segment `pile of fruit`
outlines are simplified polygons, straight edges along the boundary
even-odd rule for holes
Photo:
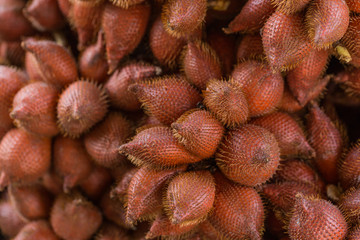
[[[360,239],[360,146],[357,142],[360,136],[360,0],[63,0],[0,0],[0,203],[0,230],[5,239],[42,240],[63,239],[67,240],[188,239],[300,239]]]

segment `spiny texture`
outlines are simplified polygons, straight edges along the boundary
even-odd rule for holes
[[[62,177],[64,178],[64,182],[63,187],[66,193],[70,189],[77,185],[88,177],[91,172],[92,168],[91,158],[86,151],[81,140],[77,139],[72,139],[65,137],[59,136],[55,139],[54,146],[54,151],[53,155],[54,167],[55,171]]]
[[[156,171],[146,167],[141,167],[135,174],[132,178],[128,187],[127,196],[127,202],[126,221],[131,224],[133,224],[139,220],[150,219],[161,213],[162,207],[162,201],[163,189],[168,180],[177,172],[181,169],[175,170]]]
[[[154,22],[150,30],[149,37],[149,42],[150,48],[154,56],[161,65],[165,65],[167,66],[174,67],[176,63],[176,60],[180,54],[183,47],[186,43],[186,38],[177,38],[169,34],[165,29],[160,16],[154,21]]]
[[[56,106],[58,98],[58,92],[56,88],[49,84],[42,82],[35,82],[29,84],[18,91],[14,98],[13,103],[13,107],[10,113],[10,117],[14,120],[15,125],[21,127],[30,132],[36,134],[45,136],[50,137],[57,135],[59,131],[57,125],[56,110]]]
[[[11,184],[9,188],[9,193],[12,204],[16,207],[17,211],[26,219],[33,220],[44,218],[48,218],[52,202],[52,196],[43,186],[39,184],[25,185],[21,185]]]
[[[159,126],[146,129],[138,133],[133,140],[125,144],[121,145],[119,149],[121,153],[124,153],[135,165],[146,165],[159,168],[167,168],[195,162],[202,160],[200,158],[188,152],[177,140],[173,135],[171,128]]]
[[[306,104],[312,91],[317,84],[320,80],[319,79],[326,69],[329,57],[329,52],[326,50],[318,50],[313,48],[307,56],[303,60],[299,65],[292,70],[288,72],[286,80],[287,80],[290,89],[293,94],[302,106]]]
[[[355,15],[350,18],[349,25],[341,41],[350,53],[352,59],[350,63],[356,67],[360,67],[360,16]]]
[[[12,105],[14,95],[25,85],[28,80],[24,72],[21,71],[14,68],[8,67],[9,66],[0,65],[0,140],[6,133],[6,132],[12,128],[12,120],[9,115],[10,110]]]
[[[354,227],[349,230],[347,236],[347,240],[356,240],[360,238],[360,225],[358,225]]]
[[[51,213],[50,219],[51,225],[57,235],[66,240],[74,240],[72,239],[84,240],[89,239],[97,230],[100,226],[102,221],[102,216],[98,208],[88,201],[82,196],[78,194],[72,195],[60,194],[62,195],[58,195],[53,206]]]
[[[151,239],[157,237],[165,237],[179,239],[187,239],[187,238],[191,232],[197,225],[198,224],[194,224],[184,225],[186,226],[172,224],[170,220],[168,219],[166,215],[162,214],[164,215],[158,215],[158,216],[153,222],[149,231],[146,235],[146,239]]]
[[[260,116],[275,110],[275,108],[280,102],[284,89],[284,82],[282,76],[279,72],[274,73],[268,65],[263,63],[251,60],[236,65],[232,73],[233,80],[236,84],[240,85],[246,97],[248,102],[249,112],[250,117]]]
[[[246,34],[242,39],[238,46],[236,56],[238,61],[246,60],[251,59],[264,58],[264,52],[262,43],[262,39],[260,34]]]
[[[145,109],[150,115],[154,115],[162,124],[169,125],[179,117],[186,111],[197,106],[195,105],[202,100],[201,99],[199,92],[186,81],[185,77],[180,75],[181,76],[167,76],[155,79],[148,82],[134,84],[130,85],[129,90],[135,94],[143,105]]]
[[[111,2],[115,5],[126,9],[134,5],[139,4],[145,1],[143,0],[111,0]]]
[[[357,12],[355,13],[360,13],[360,2],[359,2],[356,0],[345,0],[347,5],[348,5],[350,11]]]
[[[150,6],[146,4],[141,4],[133,6],[127,9],[117,7],[108,2],[105,6],[102,17],[102,27],[104,30],[105,35],[106,49],[109,68],[109,72],[113,72],[122,58],[133,51],[140,42],[145,32],[150,14]]]
[[[289,15],[277,11],[269,17],[264,26],[262,38],[264,51],[271,67],[273,70],[284,71],[292,68],[299,64],[303,59],[311,50],[311,44],[304,28],[302,15],[298,13]]]
[[[65,136],[67,135],[71,137],[79,137],[83,133],[87,131],[98,122],[102,120],[107,112],[107,97],[103,88],[98,86],[94,83],[82,80],[80,80],[68,86],[62,93],[59,99],[57,107],[57,114],[59,127]]]
[[[248,238],[256,240],[260,240],[263,229],[264,215],[264,207],[261,198],[257,192],[252,188],[241,186],[229,181],[218,172],[215,174],[216,192],[214,205],[214,209],[208,219],[215,229],[225,236],[226,238],[233,239],[244,239]]]
[[[352,224],[357,222],[359,218],[360,214],[360,207],[359,203],[360,195],[360,189],[355,189],[357,188],[352,187],[342,194],[342,195],[338,203],[339,208],[347,219],[348,223]]]
[[[296,200],[296,196],[299,192],[305,196],[315,196],[319,194],[318,189],[313,186],[309,184],[298,182],[292,182],[287,182],[269,184],[266,184],[263,188],[263,193],[266,198],[271,202],[272,206],[279,210],[286,212],[284,213],[289,213],[293,207]]]
[[[202,90],[206,88],[207,82],[212,79],[220,79],[222,75],[220,62],[215,52],[211,47],[204,43],[198,42],[189,42],[184,52],[183,61],[183,69],[185,73],[188,80],[198,88]]]
[[[60,45],[54,42],[47,40],[38,40],[34,38],[29,38],[22,42],[22,47],[27,51],[33,54],[37,61],[43,78],[47,82],[53,84],[57,87],[63,87],[63,86],[73,82],[78,78],[77,65],[74,59],[66,49]]]
[[[251,124],[247,124],[233,130],[229,131],[222,141],[215,156],[217,165],[227,178],[243,185],[250,186],[255,186],[266,182],[275,172],[279,166],[280,156],[280,151],[275,136],[267,130],[261,127]]]
[[[345,238],[347,231],[347,225],[344,217],[336,206],[325,200],[313,198],[309,198],[299,195],[296,200],[294,207],[292,216],[289,223],[288,230],[290,238],[307,240],[316,239],[322,240],[329,239],[339,240]]]
[[[162,14],[161,18],[164,25],[166,31],[170,34],[176,37],[180,37],[190,35],[198,28],[200,27],[204,20],[206,14],[207,6],[207,1],[205,0],[191,1],[193,0],[171,0],[163,5]]]
[[[51,31],[56,30],[64,26],[65,21],[60,11],[56,0],[30,0],[27,4],[23,11],[24,16],[30,21],[35,28],[41,31],[47,31],[45,30]],[[46,11],[43,10],[46,9]]]
[[[32,239],[41,240],[59,240],[59,239],[51,228],[50,224],[45,220],[40,220],[38,221],[34,221],[29,223],[23,227],[13,240],[28,240]]]
[[[136,111],[140,109],[140,103],[137,98],[132,92],[128,91],[128,87],[132,84],[140,82],[144,79],[158,75],[161,73],[161,69],[157,66],[141,62],[136,62],[134,63],[130,63],[126,65],[122,68],[115,71],[106,83],[104,87],[109,95],[110,104],[115,108],[124,110],[129,111]]]
[[[289,14],[289,15],[300,11],[304,9],[311,0],[272,0],[272,3],[276,6],[277,10],[284,13]]]
[[[311,3],[309,8],[307,9],[306,16],[307,28],[309,36],[314,45],[319,48],[325,48],[330,47],[333,42],[340,40],[345,33],[348,27],[349,23],[349,9],[346,4],[345,0],[316,0]]]
[[[101,15],[103,8],[102,0],[87,1],[85,0],[73,0],[71,9],[70,14],[70,21],[76,30],[78,38],[78,49],[81,50],[90,42],[96,37],[96,34],[100,25],[101,19]]]
[[[327,115],[315,104],[313,104],[310,109],[310,112],[308,118],[307,125],[309,136],[308,135],[309,142],[315,151],[316,155],[315,163],[321,174],[327,182],[332,183],[337,183],[337,165],[343,149],[343,142],[342,137],[340,132],[335,125]]]
[[[8,131],[6,135],[3,138],[0,144],[0,157],[1,175],[0,186],[2,187],[7,185],[6,180],[13,182],[14,181],[19,181],[29,183],[36,180],[44,174],[50,168],[51,152],[51,143],[50,139],[37,137],[26,132],[20,129],[13,129]]]
[[[311,158],[315,155],[314,151],[308,143],[306,139],[305,135],[302,129],[299,125],[294,118],[292,118],[289,114],[280,112],[276,112],[253,120],[251,123],[262,127],[273,133],[278,143],[280,148],[280,152],[282,156],[293,157],[299,156],[307,158]]]
[[[207,107],[216,117],[220,121],[226,126],[233,127],[246,122],[248,118],[249,112],[248,106],[248,102],[241,86],[241,85],[235,83],[233,79],[230,79],[230,81],[225,81],[213,79],[208,83],[205,91],[203,91],[204,103]]]
[[[359,187],[360,185],[360,180],[358,176],[360,175],[360,145],[358,144],[357,144],[351,148],[346,155],[340,162],[338,171],[339,177],[340,182],[344,189],[347,189],[353,186],[355,187]]]
[[[174,136],[178,139],[180,143],[184,145],[186,149],[195,155],[203,159],[211,157],[215,152],[224,134],[225,129],[219,121],[211,115],[208,111],[202,110],[190,110],[182,115],[176,122],[172,123],[171,127],[173,128]]]
[[[117,165],[124,161],[125,157],[119,154],[118,149],[119,146],[126,142],[127,139],[131,136],[132,132],[132,126],[131,122],[126,119],[121,113],[111,112],[105,119],[105,120],[95,127],[92,131],[85,135],[84,140],[85,146],[87,151],[96,163],[102,166],[108,167],[112,167]]]
[[[166,196],[164,200],[165,211],[173,224],[187,225],[191,225],[205,220],[211,209],[212,209],[215,197],[215,183],[213,177],[209,171],[195,171],[191,172],[181,173],[172,179],[171,180],[166,191]]]
[[[263,25],[265,21],[275,10],[270,0],[264,0],[260,1],[256,0],[249,0],[244,6],[241,11],[229,24],[228,28],[224,29],[225,33],[230,33],[242,31],[256,31],[260,29]]]

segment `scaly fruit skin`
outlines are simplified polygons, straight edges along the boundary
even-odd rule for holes
[[[340,183],[344,189],[347,189],[351,187],[356,187],[356,188],[360,186],[360,182],[358,177],[360,173],[360,145],[358,144],[357,144],[351,148],[344,158],[340,162],[338,171]]]
[[[146,0],[109,0],[115,5],[121,7],[125,9],[126,9],[134,5],[140,4],[141,3],[145,1]]]
[[[118,227],[117,225],[110,222],[106,222],[104,223],[103,223],[100,229],[96,235],[95,240],[131,240],[129,235],[128,235],[127,231],[122,228]]]
[[[143,105],[145,109],[149,114],[155,116],[163,125],[170,125],[186,111],[196,107],[196,104],[201,101],[200,93],[191,85],[187,82],[185,76],[179,75],[174,76],[165,76],[160,78],[156,78],[146,82],[133,84],[129,86],[129,90],[135,94]]]
[[[143,4],[135,5],[127,9],[117,7],[108,2],[105,6],[102,17],[102,27],[104,30],[105,35],[106,49],[109,68],[110,73],[114,71],[122,58],[133,51],[139,44],[145,32],[150,14],[150,6],[147,4]]]
[[[165,211],[169,217],[170,221],[174,224],[187,225],[201,222],[205,220],[211,209],[212,209],[215,197],[215,183],[213,177],[209,171],[195,171],[191,172],[181,173],[171,179],[166,191],[166,196],[163,203],[165,207]]]
[[[360,225],[358,225],[350,229],[347,235],[347,240],[356,240],[360,238]]]
[[[348,5],[350,11],[357,12],[355,13],[360,13],[360,2],[359,2],[356,0],[345,0],[347,5]]]
[[[41,220],[37,221],[34,221],[29,223],[23,227],[13,240],[28,240],[32,239],[41,240],[59,240],[59,239],[56,235],[51,228],[50,224],[45,220]]]
[[[350,53],[352,59],[350,63],[356,67],[360,67],[360,16],[355,16],[350,17],[349,25],[341,41]]]
[[[83,191],[89,199],[94,200],[94,201],[99,200],[104,193],[107,188],[112,184],[112,180],[113,180],[108,170],[108,169],[99,166],[95,166],[89,176],[84,180],[81,182],[80,186]]]
[[[303,23],[303,18],[302,14],[298,13],[287,15],[278,11],[277,11],[269,17],[264,26],[262,38],[264,51],[271,68],[275,71],[284,71],[293,68],[302,61],[305,56],[311,51],[311,43],[307,36]]]
[[[170,34],[176,37],[180,37],[189,36],[199,28],[201,28],[201,24],[203,23],[206,13],[207,7],[207,1],[205,0],[191,1],[193,0],[171,0],[163,5],[162,14],[161,18],[164,25],[166,31]]]
[[[36,59],[38,63],[43,80],[54,85],[59,88],[63,87],[63,86],[73,82],[78,78],[77,65],[74,59],[66,49],[60,45],[54,42],[47,40],[38,40],[34,38],[29,38],[22,42],[22,47],[27,51],[33,54]]]
[[[82,80],[80,80],[68,86],[62,93],[59,99],[57,107],[57,114],[59,126],[60,129],[65,136],[76,138],[87,131],[98,122],[104,118],[107,112],[107,96],[105,91],[102,87],[98,86],[94,83]]]
[[[308,117],[307,126],[309,135],[308,137],[310,145],[312,146],[316,153],[315,163],[321,174],[328,183],[335,183],[338,181],[337,166],[343,150],[343,141],[340,132],[335,125],[327,115],[321,110],[317,104],[313,104],[310,108],[310,112]]]
[[[260,34],[256,33],[257,34],[248,34],[244,36],[238,46],[236,56],[238,61],[240,61],[252,59],[261,59],[265,57],[262,43],[262,39]]]
[[[310,5],[306,13],[306,20],[308,32],[309,36],[313,43],[317,48],[328,48],[336,41],[340,40],[343,36],[348,28],[349,22],[349,9],[346,4],[345,0],[314,0]]]
[[[230,131],[229,131],[222,141],[215,156],[217,165],[226,177],[231,180],[246,186],[255,186],[266,182],[275,172],[279,166],[280,158],[280,150],[278,144],[274,135],[264,128],[251,124],[247,124]]]
[[[15,125],[35,134],[43,136],[50,137],[57,135],[59,132],[57,125],[56,110],[56,106],[59,94],[56,88],[49,84],[40,81],[29,84],[18,91],[13,100],[13,107],[10,113],[10,117],[14,120]]]
[[[224,29],[225,33],[230,33],[247,31],[248,32],[260,30],[263,25],[265,21],[275,10],[270,0],[261,0],[263,1],[255,0],[249,0],[244,6],[241,11],[229,24],[228,28]]]
[[[197,162],[201,160],[200,158],[192,154],[185,149],[183,145],[181,145],[173,135],[171,128],[162,126],[158,126],[145,129],[140,132],[129,142],[120,146],[119,151],[127,156],[134,164],[142,166],[143,165],[159,168],[171,168],[180,165]]]
[[[180,143],[184,145],[187,150],[200,157],[203,159],[211,157],[215,152],[224,134],[225,129],[219,121],[211,115],[211,113],[205,110],[199,110],[193,109],[186,112],[175,122],[171,126],[174,132],[174,136],[178,139]]]
[[[327,201],[313,197],[305,197],[301,195],[297,195],[297,197],[289,224],[288,231],[291,239],[301,239],[306,240],[317,239],[321,240],[330,239],[339,240],[345,238],[347,231],[347,224],[344,217],[336,206]]]
[[[264,211],[264,207],[260,196],[254,189],[236,184],[225,178],[221,173],[218,172],[214,174],[216,186],[216,192],[214,205],[214,209],[208,219],[214,228],[227,238],[232,239],[241,239],[250,238],[256,240],[260,240],[262,234],[265,214]]]
[[[304,9],[311,0],[272,0],[272,2],[276,7],[277,10],[286,14],[292,14],[296,12],[298,12]]]
[[[360,208],[359,204],[360,190],[353,187],[352,187],[343,193],[339,200],[338,205],[343,214],[347,218],[347,222],[350,224],[354,224],[358,222],[360,215]]]

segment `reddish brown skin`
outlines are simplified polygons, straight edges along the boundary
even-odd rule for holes
[[[51,137],[56,135],[60,132],[57,126],[56,107],[59,93],[56,88],[49,84],[40,81],[38,82],[31,83],[19,90],[14,97],[13,103],[13,107],[10,113],[10,117],[14,120],[15,125],[35,134],[42,136]]]
[[[57,114],[60,131],[66,135],[75,138],[88,131],[93,126],[104,118],[108,110],[106,93],[104,89],[91,82],[79,80],[68,86],[62,93],[59,99],[57,107]]]
[[[46,189],[46,188],[39,184],[27,185],[19,186],[11,184],[9,189],[10,197],[11,201],[22,216],[29,220],[35,220],[48,217],[51,208],[52,202],[52,196]]]
[[[279,166],[280,156],[280,150],[278,144],[274,135],[264,128],[250,124],[246,124],[228,132],[225,136],[220,145],[215,156],[217,164],[220,169],[225,176],[233,181],[246,186],[255,186],[266,182],[275,172]]]
[[[118,147],[126,142],[126,141],[132,134],[132,123],[125,118],[121,113],[111,112],[100,124],[95,127],[92,131],[85,135],[84,140],[85,148],[92,158],[98,165],[110,168],[121,164],[125,160],[125,156],[121,155],[118,151]]]
[[[284,80],[279,72],[273,72],[270,67],[266,64],[252,60],[236,65],[231,75],[235,83],[240,85],[248,101],[249,109],[249,117],[260,116],[272,112],[277,107],[281,100],[284,89]]]
[[[347,231],[347,224],[344,217],[336,206],[325,200],[313,198],[307,198],[301,195],[296,199],[292,216],[289,223],[288,232],[291,239],[301,239],[305,240],[316,239],[322,240],[329,239],[339,240],[345,238]]]
[[[358,177],[360,173],[360,160],[359,162],[360,149],[359,145],[355,145],[355,146],[351,148],[344,158],[340,162],[338,171],[339,179],[341,184],[344,189],[347,189],[353,186],[355,187],[359,187],[360,185],[360,181]]]
[[[311,49],[311,43],[307,36],[303,23],[303,16],[299,13],[287,15],[277,11],[271,15],[266,22],[263,28],[262,38],[264,51],[271,68],[276,71],[283,71],[294,67],[301,62],[306,55],[308,55]]]
[[[265,197],[269,200],[271,204],[275,209],[284,211],[286,213],[290,213],[293,207],[296,200],[296,196],[299,192],[305,196],[312,196],[317,195],[320,193],[318,189],[312,185],[306,183],[298,182],[284,181],[286,182],[268,184],[264,185],[263,189],[263,193]]]
[[[24,218],[20,216],[18,212],[11,202],[7,199],[4,195],[0,201],[0,225],[1,233],[6,236],[11,237],[15,237],[18,232],[25,226],[27,222]]]
[[[350,63],[356,67],[360,67],[360,16],[353,15],[350,19],[348,28],[347,28],[346,32],[341,40],[341,42],[348,50],[350,54],[352,59]]]
[[[207,0],[199,0],[195,2],[191,0],[170,0],[163,5],[162,10],[162,14],[161,18],[167,32],[172,35],[176,37],[185,37],[190,35],[194,32],[199,28],[200,28],[205,18],[207,7]]]
[[[293,95],[286,83],[284,90],[283,95],[278,107],[280,110],[291,113],[297,112],[301,110],[303,108],[297,100]]]
[[[211,47],[212,48],[214,49],[219,58],[223,73],[226,75],[230,74],[232,70],[236,60],[235,55],[233,50],[236,46],[236,39],[234,35],[228,35],[223,32],[217,25],[214,26],[210,25],[207,31],[207,41]]]
[[[161,171],[157,171],[146,167],[142,167],[136,172],[132,178],[128,187],[126,203],[127,201],[126,221],[132,225],[139,220],[152,218],[161,212],[162,208],[162,203],[163,191],[166,185],[170,178],[180,170],[184,169],[171,170]]]
[[[256,33],[257,34],[248,34],[244,36],[238,46],[237,51],[236,57],[238,61],[241,61],[251,59],[260,59],[264,58],[264,52],[262,44],[262,39],[260,34]]]
[[[81,240],[85,240],[90,238],[97,230],[100,226],[102,221],[102,217],[101,213],[97,207],[80,195],[79,194],[71,195],[62,194],[62,195],[57,196],[51,212],[50,221],[55,233],[60,237],[66,240],[76,239]]]
[[[260,196],[254,189],[236,184],[225,178],[221,173],[218,172],[214,174],[216,186],[216,193],[214,205],[214,209],[208,219],[214,228],[226,237],[232,239],[237,239],[250,238],[256,240],[260,240],[261,238],[265,215],[262,201]]]
[[[326,70],[329,57],[329,52],[326,50],[318,50],[314,48],[310,52],[297,67],[287,73],[287,78],[286,78],[290,89],[293,94],[302,106],[303,106],[307,103],[308,97],[316,86],[318,85],[321,76]]]
[[[186,40],[183,38],[177,38],[172,36],[166,32],[160,16],[156,18],[150,30],[149,35],[149,42],[150,48],[154,56],[159,62],[162,65],[173,67],[175,67],[176,61],[180,54],[183,47],[186,43]]]
[[[312,0],[272,0],[272,3],[277,7],[275,8],[279,11],[290,15],[291,14],[302,11],[307,5]]]
[[[233,127],[246,122],[248,118],[249,114],[248,102],[241,85],[237,84],[231,79],[228,81],[222,81],[213,79],[208,83],[205,91],[203,91],[203,95],[204,99],[203,103],[208,108],[210,112],[214,114],[216,118],[226,126]]]
[[[360,2],[359,2],[356,0],[345,0],[347,5],[349,8],[349,10],[357,13],[360,13]]]
[[[54,31],[64,26],[65,22],[61,12],[58,6],[57,0],[30,0],[27,4],[23,11],[25,16],[32,24],[37,30],[42,31]],[[46,11],[43,10],[46,9]]]
[[[209,171],[204,170],[202,171],[197,171],[181,173],[172,178],[166,190],[166,197],[163,204],[165,206],[165,210],[170,220],[174,224],[187,225],[201,222],[205,220],[211,209],[212,209],[215,197],[215,183],[213,177]]]
[[[350,224],[355,224],[357,223],[360,216],[360,208],[359,204],[360,190],[353,187],[352,187],[342,194],[342,195],[338,203],[338,205],[343,214],[347,218],[347,222]]]
[[[171,128],[167,127],[159,126],[149,128],[142,131],[135,136],[132,141],[129,142],[120,146],[119,151],[127,156],[134,164],[142,166],[143,165],[159,168],[169,168],[177,166],[200,161],[200,158],[188,152],[177,140],[173,135]]]
[[[93,41],[97,34],[98,30],[100,27],[102,10],[104,5],[102,0],[89,1],[79,0],[73,0],[72,3],[72,7],[69,14],[70,21],[76,30],[78,37],[78,49],[83,50],[85,46],[86,46]]]
[[[337,167],[338,162],[339,164],[339,159],[343,150],[343,142],[341,134],[329,117],[315,104],[310,107],[310,111],[307,122],[308,136],[310,145],[312,146],[316,153],[315,163],[318,169],[326,182],[335,184],[338,180]]]
[[[349,23],[349,9],[345,1],[345,0],[316,0],[312,2],[307,10],[306,15],[307,28],[310,38],[315,46],[319,48],[330,47],[332,43],[341,39],[345,33],[348,27]]]
[[[10,111],[13,100],[14,95],[25,85],[28,80],[24,72],[5,66],[1,65],[0,68],[0,140],[6,133],[6,132],[12,128],[12,120],[9,115],[9,111]]]
[[[108,76],[107,75],[108,65],[106,59],[103,35],[101,31],[98,34],[98,38],[96,43],[86,48],[82,53],[79,58],[79,70],[82,77],[89,79],[91,79],[96,82],[101,83],[105,82]]]
[[[57,0],[59,8],[63,15],[68,19],[69,19],[70,10],[72,5],[73,4],[69,1],[71,0]]]
[[[201,101],[201,98],[199,92],[187,82],[185,77],[181,75],[176,75],[174,76],[166,76],[159,78],[153,79],[147,82],[134,84],[130,85],[128,89],[136,95],[148,113],[155,116],[162,124],[169,125],[179,117],[186,111],[196,107],[196,104]]]
[[[356,240],[360,238],[360,225],[358,225],[350,229],[349,230],[347,236],[347,238],[345,239],[350,240]]]
[[[102,27],[104,30],[105,35],[106,49],[109,68],[110,73],[114,71],[122,58],[133,51],[140,42],[145,32],[150,14],[150,6],[146,4],[141,4],[133,6],[128,9],[124,9],[117,7],[110,3],[107,3],[103,12],[102,19]]]
[[[49,169],[51,158],[51,141],[47,138],[41,138],[30,134],[20,129],[12,129],[4,136],[0,144],[0,165],[2,169],[2,174],[5,174],[10,182],[21,182],[30,183],[37,180],[40,177]],[[4,182],[0,182],[0,186],[4,187]]]
[[[43,76],[38,62],[33,54],[29,52],[26,52],[25,54],[25,58],[24,63],[27,74],[28,75],[30,80],[33,81],[37,81],[42,80],[40,81],[45,81]]]
[[[13,240],[29,240],[33,239],[42,240],[60,240],[56,235],[51,228],[50,224],[45,220],[40,220],[38,221],[34,221],[29,223],[21,229],[21,230],[16,236]]]
[[[220,79],[222,75],[220,62],[214,50],[208,45],[204,43],[200,42],[189,42],[184,52],[183,63],[183,69],[188,80],[200,90],[204,90],[209,80],[214,79]]]
[[[107,223],[103,223],[100,229],[95,238],[95,240],[130,240],[130,236],[128,235],[127,231],[110,222],[105,222]]]
[[[210,112],[203,110],[190,110],[182,115],[178,120],[171,125],[175,136],[185,147],[189,151],[203,159],[211,157],[215,152],[224,134],[225,130],[221,123],[217,119],[212,116]]]
[[[276,139],[279,144],[281,155],[285,157],[298,157],[310,158],[315,156],[315,153],[311,146],[307,143],[306,137],[300,125],[296,121],[293,117],[286,113],[280,112],[275,112],[259,118],[253,120],[249,123],[260,126],[264,128],[273,133]]]
[[[187,239],[187,234],[191,234],[190,230],[191,231],[195,228],[197,224],[184,225],[186,226],[172,224],[171,222],[166,215],[162,214],[164,215],[158,215],[158,216],[153,222],[149,231],[146,235],[146,239],[150,239],[158,237],[176,237],[180,238],[182,237],[186,239]]]
[[[246,32],[259,30],[263,25],[265,21],[275,10],[274,6],[272,5],[271,0],[249,0],[244,6],[241,11],[229,24],[228,28],[224,29],[225,33],[241,32],[248,31]]]
[[[115,198],[111,198],[109,193],[108,191],[103,194],[103,195],[99,204],[100,207],[105,218],[115,223],[119,226],[126,229],[130,229],[131,227],[126,222],[126,209],[124,206],[124,202],[120,201],[119,200]]]
[[[19,66],[23,66],[24,62],[25,51],[22,49],[20,41],[15,41],[11,42],[1,41],[0,44],[0,64],[5,65],[5,64],[9,64]]]
[[[141,62],[134,62],[126,65],[122,68],[114,72],[104,86],[109,96],[111,106],[115,107],[116,109],[120,109],[128,111],[136,111],[140,109],[140,103],[136,96],[132,92],[128,91],[128,88],[131,84],[138,83],[147,78],[160,74],[161,70],[159,67],[145,63]]]
[[[41,72],[42,78],[47,82],[53,84],[57,87],[60,88],[65,85],[75,81],[78,77],[77,69],[75,60],[65,48],[61,46],[54,42],[47,40],[37,40],[34,38],[29,38],[22,42],[22,47],[27,51],[33,54],[37,61]]]
[[[26,19],[22,13],[22,10],[25,5],[25,2],[21,0],[2,0],[0,6],[0,21],[7,24],[1,24],[0,29],[0,39],[7,41],[15,41],[20,40],[21,36],[26,36],[34,34],[35,32],[30,22]]]
[[[60,136],[55,139],[54,146],[53,158],[54,164],[54,169],[60,176],[64,178],[64,182],[63,187],[65,192],[67,192],[72,188],[80,184],[80,182],[86,179],[91,173],[93,166],[91,159],[86,150],[81,140],[77,139],[72,139]]]
[[[63,179],[59,176],[53,171],[52,170],[47,172],[41,177],[40,181],[41,183],[47,190],[48,191],[54,195],[58,195],[62,193],[63,193]]]
[[[217,238],[224,239],[225,237],[219,231],[215,229],[213,225],[212,225],[208,219],[206,219],[206,220],[198,225],[199,232],[205,237],[209,239],[219,239]]]
[[[358,94],[360,94],[360,69],[356,68],[353,69],[348,71],[342,72],[337,75],[337,78],[340,82],[344,82],[344,84],[348,89],[351,92]]]
[[[93,169],[89,176],[84,180],[81,182],[80,186],[81,188],[88,197],[93,200],[97,200],[100,199],[104,192],[110,185],[112,182],[112,178],[108,170],[102,167],[97,166],[93,168]]]
[[[133,177],[139,169],[137,168],[131,168],[122,175],[124,176],[118,177],[118,178],[116,183],[112,189],[110,193],[110,195],[112,198],[116,198],[123,202],[125,202],[127,198],[127,192],[131,181]]]
[[[126,9],[134,5],[140,4],[141,3],[145,1],[146,0],[109,0],[115,5]]]

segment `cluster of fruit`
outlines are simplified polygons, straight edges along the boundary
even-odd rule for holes
[[[96,240],[145,239],[161,238],[168,239],[360,239],[360,145],[354,144],[359,137],[355,130],[348,138],[346,119],[336,113],[338,106],[360,108],[360,1],[353,0],[69,0],[1,0],[0,6],[0,40],[0,187],[2,191],[0,201],[0,228],[3,235],[16,240],[35,239]]]

